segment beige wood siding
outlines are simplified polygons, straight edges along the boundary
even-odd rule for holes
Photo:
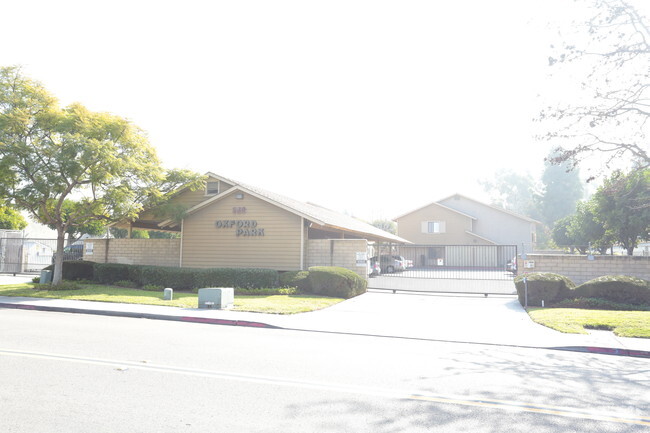
[[[244,267],[267,268],[281,270],[299,270],[301,262],[301,233],[303,229],[301,217],[279,208],[260,199],[244,193],[244,199],[236,199],[234,194],[230,194],[190,216],[184,220],[182,239],[182,267]],[[263,229],[264,236],[236,236],[237,227],[217,228],[217,221],[256,221],[256,230]],[[246,208],[245,213],[234,213],[235,208]]]
[[[206,200],[210,199],[213,196],[205,194],[205,186],[194,191],[187,190],[170,199],[170,204],[180,204],[184,206],[188,209],[193,207]],[[154,210],[147,210],[140,215],[138,219],[145,220],[158,220],[165,219],[165,217],[157,216],[156,215]],[[224,182],[220,182],[220,193],[231,188],[233,186]]]
[[[397,231],[399,236],[416,244],[460,245],[477,244],[485,243],[475,237],[465,233],[472,230],[472,219],[468,217],[443,207],[433,204],[397,219]],[[444,233],[423,233],[423,222],[432,221],[444,222]]]

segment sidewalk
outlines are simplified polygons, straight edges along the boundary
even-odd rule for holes
[[[561,349],[597,353],[637,356],[650,358],[650,339],[616,337],[613,333],[600,331],[587,335],[561,333],[532,322],[517,300],[511,296],[482,296],[399,294],[383,292],[370,292],[320,311],[290,315],[280,315],[222,310],[205,310],[146,305],[15,297],[0,297],[0,308],[7,308],[116,316],[239,326],[274,328],[308,331],[353,334],[438,341],[537,348]]]

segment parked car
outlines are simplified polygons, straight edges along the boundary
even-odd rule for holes
[[[78,244],[74,244],[63,248],[63,260],[66,261],[83,260],[83,242]],[[52,257],[52,263],[54,263],[54,257]]]
[[[515,256],[514,258],[507,262],[506,265],[505,270],[514,274],[518,273],[517,272],[517,259]]]
[[[395,258],[395,256],[387,255],[381,255],[379,259],[380,269],[380,273],[389,273],[400,272],[405,270],[405,266],[403,262]],[[376,261],[377,261],[377,256],[370,259]]]
[[[380,265],[377,260],[376,257],[374,257],[368,260],[368,276],[371,277],[377,276],[381,274],[381,269]]]
[[[402,256],[396,255],[392,257],[402,262],[405,269],[411,268],[415,265],[413,265],[413,261],[405,258]]]

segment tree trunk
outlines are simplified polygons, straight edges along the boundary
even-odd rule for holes
[[[54,265],[54,271],[53,275],[52,284],[55,285],[59,284],[62,280],[62,273],[64,253],[63,253],[65,241],[65,232],[62,227],[57,227],[57,244]]]

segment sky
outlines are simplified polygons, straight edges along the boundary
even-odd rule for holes
[[[165,167],[208,171],[368,220],[390,219],[458,192],[483,201],[490,200],[478,181],[491,178],[501,168],[539,176],[551,144],[534,139],[537,126],[532,120],[558,88],[548,74],[549,41],[558,34],[552,23],[568,23],[567,7],[577,8],[565,0],[423,1],[307,1],[169,1],[115,0],[110,2],[21,0],[4,4],[0,65],[22,65],[24,74],[39,81],[65,105],[79,101],[92,110],[110,112],[127,118],[146,131]]]

